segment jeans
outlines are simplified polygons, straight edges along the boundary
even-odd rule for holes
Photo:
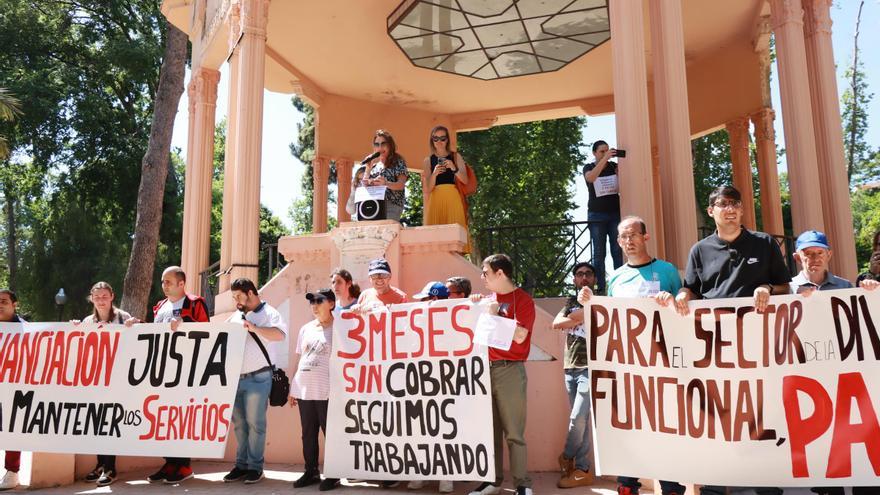
[[[576,468],[588,472],[590,467],[589,455],[591,451],[591,439],[590,416],[591,409],[590,394],[590,382],[588,368],[581,369],[565,369],[564,374],[564,380],[569,399],[571,410],[568,431],[563,452],[565,458],[574,459]]]
[[[663,495],[667,495],[671,493],[676,493],[680,495],[684,494],[686,487],[685,487],[677,482],[661,480],[660,482]],[[617,480],[620,485],[632,488],[635,492],[642,486],[639,482],[638,478],[622,476],[618,476]]]
[[[592,263],[594,267],[599,293],[604,295],[606,284],[605,266],[606,248],[606,240],[610,246],[611,254],[614,268],[620,267],[623,263],[623,257],[622,250],[617,241],[618,233],[617,229],[621,219],[619,213],[589,212],[588,217],[593,255]]]
[[[266,432],[266,419],[269,395],[271,390],[273,373],[271,369],[267,369],[260,372],[240,378],[235,398],[232,420],[237,441],[236,460],[235,466],[244,470],[262,471],[264,460],[264,456]]]
[[[490,366],[492,393],[495,460],[495,485],[500,486],[503,481],[503,442],[506,437],[509,454],[510,472],[516,487],[531,487],[532,482],[527,473],[527,450],[524,434],[526,423],[526,403],[527,377],[523,361],[491,361]]]
[[[326,439],[326,427],[328,404],[329,400],[297,400],[301,423],[303,456],[305,463],[305,472],[319,472],[318,466],[319,450],[319,430],[323,431]]]

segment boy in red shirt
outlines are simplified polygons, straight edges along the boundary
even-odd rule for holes
[[[484,482],[469,495],[493,495],[499,493],[503,478],[503,440],[506,436],[510,459],[510,469],[516,489],[516,495],[532,495],[531,482],[526,469],[527,450],[524,435],[526,420],[526,399],[527,381],[525,365],[530,349],[531,335],[536,313],[533,299],[527,292],[515,285],[512,279],[513,267],[511,259],[506,254],[495,254],[483,259],[482,276],[488,289],[494,292],[493,297],[498,306],[498,315],[516,320],[517,326],[510,349],[506,351],[489,347],[489,353],[492,393],[496,478],[494,483]],[[476,294],[473,299],[478,300],[480,296]]]

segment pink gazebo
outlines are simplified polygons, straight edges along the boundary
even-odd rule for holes
[[[773,121],[776,114],[769,95],[770,37],[775,36],[794,230],[823,229],[835,247],[832,271],[849,279],[856,275],[856,260],[831,38],[830,0],[403,0],[163,0],[162,12],[191,38],[192,50],[182,266],[191,275],[208,268],[213,146],[216,99],[221,65],[229,64],[230,84],[220,270],[224,272],[217,301],[218,318],[233,309],[228,291],[230,279],[242,276],[257,278],[263,90],[298,94],[317,109],[313,235],[282,238],[278,247],[290,264],[262,289],[262,297],[280,309],[293,329],[308,319],[302,293],[324,283],[331,267],[344,264],[358,274],[363,261],[383,253],[395,266],[394,283],[411,293],[428,280],[459,274],[479,280],[479,269],[458,254],[466,238],[458,225],[404,228],[392,222],[351,223],[343,207],[337,212],[340,227],[327,233],[327,183],[330,161],[336,161],[340,183],[347,183],[353,161],[362,157],[375,128],[391,129],[403,154],[413,160],[424,155],[429,128],[443,123],[454,133],[512,123],[582,115],[616,114],[617,145],[628,150],[620,171],[622,212],[642,216],[652,223],[651,251],[682,266],[697,235],[690,140],[724,127],[729,131],[734,182],[744,195],[746,226],[756,226],[749,146],[750,122],[754,125],[764,231],[783,234]],[[531,470],[553,470],[567,421],[566,399],[561,383],[561,335],[549,329],[555,302],[540,300],[528,370],[530,378],[528,434]],[[271,411],[268,462],[297,461],[298,424],[287,409]],[[87,471],[91,456],[34,455],[33,486],[69,482],[74,471]],[[154,461],[133,458],[119,461],[122,470]],[[198,277],[190,276],[188,290],[198,292]],[[348,188],[339,188],[339,204],[346,203]]]

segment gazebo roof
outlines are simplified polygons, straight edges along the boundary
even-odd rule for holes
[[[400,0],[353,1],[349,0],[273,0],[269,9],[265,88],[275,92],[298,93],[319,106],[324,98],[337,96],[416,111],[446,115],[460,130],[488,125],[613,111],[610,40],[556,71],[488,81],[417,67],[410,61],[387,33],[388,16],[401,4]],[[766,7],[762,0],[719,1],[683,0],[684,39],[687,64],[692,131],[694,135],[716,127],[734,117],[761,107],[761,91],[757,83],[759,62],[754,46],[759,19]],[[162,9],[175,25],[189,33],[194,42],[194,65],[217,68],[228,56],[228,19],[224,11],[228,9],[229,0],[164,0]],[[195,20],[189,17],[193,1],[197,4]],[[650,32],[646,22],[645,40],[650,47]],[[203,17],[198,16],[199,2],[204,2]],[[648,47],[649,76],[650,80],[650,51]]]

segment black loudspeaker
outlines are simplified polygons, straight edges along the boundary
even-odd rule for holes
[[[385,200],[375,200],[372,199],[356,203],[356,213],[358,221],[383,220],[387,218]]]

